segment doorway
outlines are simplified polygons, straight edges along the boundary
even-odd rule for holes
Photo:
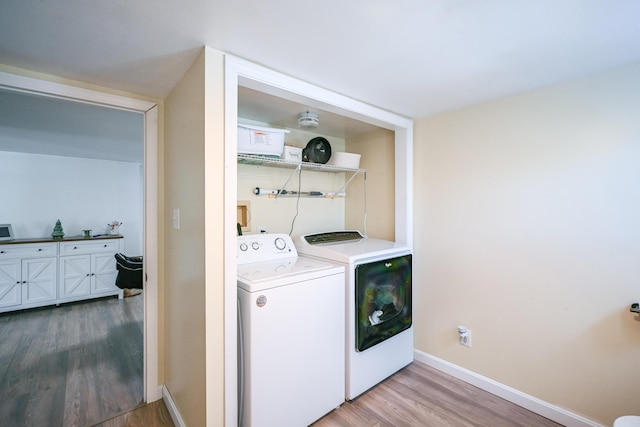
[[[155,102],[139,100],[78,87],[0,72],[0,89],[22,93],[66,100],[88,105],[94,105],[141,114],[144,118],[143,180],[143,204],[142,213],[144,226],[141,231],[143,252],[145,259],[145,284],[143,316],[144,329],[143,334],[144,374],[143,373],[144,401],[152,402],[162,397],[158,375],[158,218],[158,161],[158,107]]]

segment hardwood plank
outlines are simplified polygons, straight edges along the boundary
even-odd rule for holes
[[[143,296],[122,299],[108,298],[0,314],[0,417],[3,425],[40,426],[86,426],[126,412],[140,404],[143,398]]]
[[[174,427],[174,424],[162,399],[158,401],[143,405],[127,413],[95,425],[95,427]]]
[[[560,425],[487,392],[418,362],[413,363],[352,401],[346,402],[340,407],[314,423],[312,427],[397,427],[401,426],[466,427],[511,427],[515,426],[530,427],[556,427]]]

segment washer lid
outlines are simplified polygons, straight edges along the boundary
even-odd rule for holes
[[[368,258],[392,255],[411,252],[411,248],[405,244],[397,242],[371,238],[367,237],[355,240],[349,240],[337,241],[326,243],[311,243],[306,240],[304,235],[296,240],[297,253],[349,264]]]
[[[293,257],[284,259],[238,265],[237,276],[238,286],[250,292],[285,285],[299,281],[309,280],[314,278],[343,272],[344,268],[323,262],[303,257]]]

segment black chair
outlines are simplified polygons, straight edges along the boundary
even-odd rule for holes
[[[128,257],[120,253],[116,253],[115,256],[117,266],[118,274],[116,278],[116,286],[121,289],[143,289],[143,256]]]

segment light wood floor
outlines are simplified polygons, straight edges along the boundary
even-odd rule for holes
[[[88,426],[127,412],[141,404],[143,400],[143,297],[140,295],[120,300],[111,298],[66,304],[60,306],[0,314],[0,421],[3,426]]]
[[[114,298],[65,305],[48,309],[39,309],[0,315],[0,424],[10,426],[69,426],[132,427],[145,426],[174,427],[163,401],[143,405],[142,339],[143,297],[137,296],[120,300]],[[347,402],[315,423],[312,427],[393,427],[416,426],[443,427],[460,426],[515,427],[542,427],[559,425],[502,399],[418,362],[415,362],[351,402]]]
[[[471,385],[418,362],[415,362],[351,402],[347,402],[312,425],[312,427],[486,427],[556,427],[560,425]],[[174,427],[163,402],[154,402],[153,407],[137,409],[131,413],[100,425],[100,427],[140,427],[145,426]]]
[[[159,400],[139,407],[127,413],[98,424],[94,427],[175,427],[166,406],[163,401]]]
[[[413,363],[351,402],[347,402],[315,423],[312,427],[398,427],[402,426],[431,427],[474,427],[478,426],[495,427],[538,427],[556,426],[560,425],[491,394],[419,362]]]

